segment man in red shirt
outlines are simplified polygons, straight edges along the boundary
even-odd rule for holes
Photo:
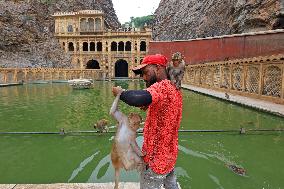
[[[174,189],[178,188],[174,171],[174,167],[177,159],[178,149],[178,130],[180,125],[182,114],[182,96],[181,91],[176,88],[168,79],[168,75],[166,70],[167,60],[165,56],[157,54],[155,55],[150,55],[145,57],[140,65],[132,69],[135,74],[140,74],[146,83],[147,89],[145,90],[131,90],[122,92],[120,99],[129,105],[143,108],[147,107],[147,114],[143,132],[144,140],[142,150],[144,155],[145,169],[141,172],[140,189],[150,189],[159,188],[164,185],[165,189]],[[116,97],[120,89],[114,87],[113,92]]]

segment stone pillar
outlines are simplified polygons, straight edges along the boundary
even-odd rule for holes
[[[80,23],[81,17],[78,17],[78,31],[80,34],[81,28],[80,29],[81,24]]]
[[[64,20],[64,34],[67,35],[68,33],[67,28],[68,30],[68,22],[66,17]]]
[[[18,81],[17,74],[18,72],[15,68],[13,76],[13,81],[16,82]]]

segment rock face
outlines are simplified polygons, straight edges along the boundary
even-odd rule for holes
[[[106,25],[113,29],[118,28],[120,24],[114,11],[112,1],[110,0],[51,0],[44,0],[6,1],[0,0],[0,67],[16,67],[20,68],[27,67],[60,67],[71,68],[70,57],[64,53],[54,36],[54,20],[51,15],[56,12],[61,12],[76,11],[86,9],[95,9],[104,11],[106,21]]]
[[[241,33],[248,32],[284,28],[284,0],[161,0],[160,4],[155,13],[153,32],[153,36],[155,40],[180,40],[196,38]]]

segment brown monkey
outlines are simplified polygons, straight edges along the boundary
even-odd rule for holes
[[[123,168],[128,171],[134,169],[142,170],[143,163],[143,159],[140,157],[144,156],[136,142],[136,132],[140,125],[142,119],[140,115],[135,113],[131,113],[127,116],[118,110],[118,103],[120,95],[123,90],[121,87],[121,92],[117,95],[114,101],[110,110],[110,114],[118,121],[118,126],[111,152],[111,156],[112,164],[115,170],[115,189],[118,189],[119,176],[120,172],[120,168]]]
[[[98,131],[102,133],[103,132],[108,132],[108,126],[107,128],[108,120],[104,119],[102,119],[98,121],[97,122],[94,126],[94,128],[98,130]]]
[[[239,167],[235,165],[230,164],[226,164],[227,167],[235,173],[241,176],[245,176],[246,174],[246,170],[243,168]]]
[[[169,65],[167,69],[169,77],[173,85],[174,84],[179,91],[181,88],[181,81],[183,78],[185,70],[185,63],[183,59],[182,54],[179,52],[177,52],[172,55],[172,60]]]

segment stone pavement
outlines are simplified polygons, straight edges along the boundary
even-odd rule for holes
[[[63,183],[57,183],[55,184],[0,184],[0,189],[113,189],[114,185],[114,183],[67,183],[69,184]],[[139,189],[139,183],[133,183],[129,182],[125,183],[121,182],[120,184],[119,182],[119,189]]]
[[[67,183],[57,183],[55,184],[0,184],[0,189],[113,189],[114,187],[114,183]],[[140,184],[136,182],[120,182],[119,185],[119,189],[138,189],[140,188]],[[178,184],[180,189],[182,189],[181,188],[178,182]]]
[[[225,93],[209,89],[207,89],[190,85],[184,84],[182,84],[182,87],[185,89],[191,90],[197,92],[215,97],[225,100],[229,101],[243,105],[261,110],[262,111],[268,112],[279,116],[284,117],[284,105],[274,103],[262,100],[251,98],[233,94],[227,93],[229,98],[226,98]]]

